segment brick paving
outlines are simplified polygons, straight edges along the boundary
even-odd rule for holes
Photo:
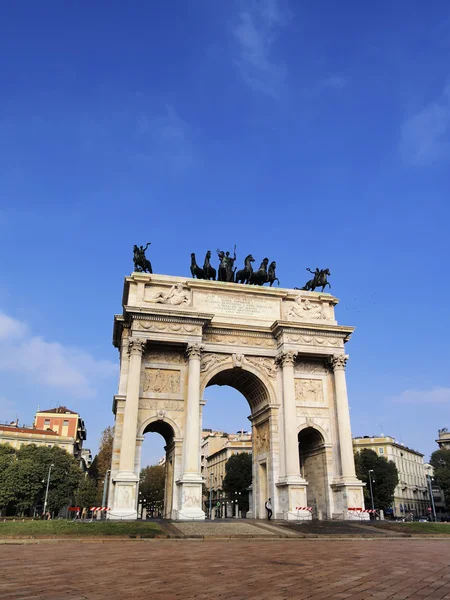
[[[7,600],[122,600],[130,598],[138,600],[206,599],[311,600],[338,599],[363,600],[450,599],[450,540],[389,539],[363,540],[323,540],[277,539],[264,539],[219,541],[181,540],[119,541],[74,543],[70,541],[49,542],[29,545],[5,545],[0,547],[0,598]]]
[[[280,527],[270,525],[268,522],[262,521],[251,522],[247,520],[237,520],[234,522],[218,522],[214,521],[206,522],[199,521],[191,522],[173,522],[172,525],[182,533],[187,536],[214,536],[218,537],[223,536],[284,536],[297,536],[297,533]]]

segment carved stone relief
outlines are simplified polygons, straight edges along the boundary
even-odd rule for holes
[[[172,411],[184,411],[184,402],[181,400],[167,400],[145,399],[140,399],[139,404],[139,409],[147,409],[159,411],[165,411],[163,410]]]
[[[329,372],[329,368],[324,361],[303,361],[301,360],[296,362],[294,370],[296,374],[308,373],[315,374],[323,374]]]
[[[323,306],[320,302],[318,303],[311,302],[308,298],[298,296],[294,303],[287,307],[287,317],[290,319],[307,321],[320,319],[324,320],[328,318],[326,314]]]
[[[152,351],[147,352],[144,357],[144,361],[148,362],[167,363],[180,363],[183,358],[181,353],[175,351],[173,352],[159,352],[154,350],[150,350]]]
[[[270,378],[274,378],[277,376],[278,368],[273,359],[266,357],[250,357],[246,356],[244,361],[258,368],[263,371]]]
[[[199,491],[193,488],[186,488],[183,492],[183,506],[187,508],[190,507],[194,507],[201,506],[200,494]]]
[[[309,345],[315,345],[331,347],[337,347],[343,344],[342,339],[337,337],[319,336],[313,336],[301,334],[295,334],[285,333],[284,336],[284,340],[291,343],[297,343]]]
[[[205,372],[211,369],[217,365],[224,363],[231,360],[231,356],[227,355],[215,353],[208,353],[203,356],[201,362],[201,372]]]
[[[207,332],[204,338],[204,342],[216,343],[230,345],[249,346],[253,347],[274,348],[276,347],[276,341],[270,337],[248,336],[235,334],[231,335],[211,332]]]
[[[169,393],[176,394],[180,392],[180,372],[176,370],[158,369],[149,368],[144,370],[144,377],[143,390],[144,392],[163,393]]]
[[[161,290],[154,294],[153,296],[146,299],[149,302],[165,304],[169,305],[174,306],[186,305],[190,303],[191,297],[191,292],[184,287],[182,283],[178,283],[173,285],[169,291],[165,291]]]
[[[329,413],[328,408],[321,408],[301,407],[297,407],[297,415],[299,416],[329,418]]]
[[[268,452],[270,448],[270,433],[269,422],[268,420],[258,426],[255,426],[254,430],[255,438],[254,444],[256,456],[257,455],[264,452]]]
[[[134,328],[138,330],[160,332],[178,333],[201,334],[201,327],[196,325],[186,324],[182,323],[158,321],[149,321],[137,320],[134,324]]]
[[[322,380],[318,379],[295,379],[295,388],[296,400],[302,404],[323,404],[324,401]]]

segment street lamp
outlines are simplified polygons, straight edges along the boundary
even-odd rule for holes
[[[433,493],[432,489],[432,485],[431,478],[429,474],[426,475],[428,485],[431,502],[432,506],[433,512],[434,521],[436,522],[437,520],[436,515],[436,511],[435,506]]]
[[[50,479],[51,470],[54,466],[54,464],[51,464],[49,468],[47,481],[45,497],[44,506],[44,516],[46,513],[46,511],[48,496],[49,485]]]
[[[368,473],[369,475],[370,494],[371,496],[372,510],[375,510],[374,503],[373,492],[372,485],[372,478],[371,473],[374,473],[373,469],[369,469]],[[374,483],[376,481],[374,480],[373,480]]]

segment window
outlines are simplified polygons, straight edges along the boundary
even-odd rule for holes
[[[63,426],[65,426],[65,427],[69,425],[69,420],[64,419],[63,422]]]
[[[46,427],[50,427],[50,419],[45,419],[44,422],[44,426]]]
[[[379,454],[384,454],[384,449],[380,447],[379,450]]]

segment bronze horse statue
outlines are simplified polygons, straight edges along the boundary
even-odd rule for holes
[[[275,268],[276,270],[276,261],[272,261],[268,269],[268,282],[270,282],[270,288],[276,280],[278,282],[278,286],[280,285],[280,281],[276,276]]]
[[[191,272],[193,278],[202,279],[206,279],[205,275],[204,270],[197,266],[196,260],[195,253],[191,253],[191,264],[190,268]]]
[[[152,267],[150,261],[146,258],[145,253],[148,247],[152,243],[147,243],[146,247],[134,245],[133,252],[134,272],[147,272],[152,274]]]
[[[316,287],[322,287],[322,293],[327,285],[331,288],[331,284],[327,280],[327,276],[331,276],[329,269],[319,270],[317,267],[314,273],[311,269],[307,268],[306,270],[313,274],[314,278],[310,280],[306,283],[304,287],[300,288],[301,290],[310,291],[315,291]]]
[[[212,251],[208,250],[205,257],[203,268],[204,274],[204,278],[208,280],[215,280],[216,278],[216,270],[215,268],[211,266],[210,262],[211,256],[211,252]]]
[[[241,283],[248,284],[253,273],[252,263],[255,260],[250,253],[244,260],[244,269],[237,271],[235,279],[236,283]]]
[[[268,277],[267,267],[269,262],[269,258],[264,258],[262,262],[258,271],[252,273],[249,283],[252,284],[261,286],[269,280]]]

